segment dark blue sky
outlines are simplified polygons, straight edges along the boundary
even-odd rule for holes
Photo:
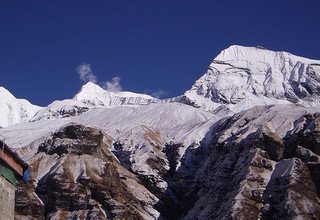
[[[83,84],[75,70],[82,63],[91,64],[92,70],[100,82],[104,82],[116,76],[121,76],[122,89],[137,92],[149,91],[154,92],[161,90],[166,92],[168,97],[180,95],[190,88],[194,81],[202,75],[213,58],[222,50],[234,44],[249,46],[260,45],[273,50],[283,50],[309,58],[320,59],[320,0],[307,1],[285,0],[277,1],[263,0],[241,1],[185,0],[181,1],[167,0],[158,1],[154,0],[119,0],[115,1],[101,0],[30,0],[26,1],[10,0],[0,0],[0,84],[12,92],[16,97],[25,98],[38,105],[46,105],[56,99],[71,98]]]

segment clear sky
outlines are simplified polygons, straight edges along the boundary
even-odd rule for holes
[[[138,92],[160,93],[164,97],[173,97],[184,93],[206,70],[212,59],[222,50],[234,44],[249,46],[263,46],[271,50],[284,51],[314,59],[320,59],[320,0],[236,0],[232,1],[198,0],[117,0],[113,1],[105,0],[0,0],[0,85],[8,89],[18,98],[25,98],[35,104],[44,106],[57,99],[71,98],[81,87],[83,83],[76,70],[79,65],[84,64],[90,69],[98,84],[103,84],[116,76],[123,90]]]

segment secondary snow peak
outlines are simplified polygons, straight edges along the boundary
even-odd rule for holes
[[[149,104],[153,102],[157,102],[158,100],[148,95],[130,92],[121,91],[117,92],[112,92],[105,90],[99,86],[91,82],[86,83],[88,84],[83,85],[80,91],[75,95],[74,100],[77,100],[89,105],[96,106],[114,107],[122,105],[128,105],[133,106],[144,105]]]

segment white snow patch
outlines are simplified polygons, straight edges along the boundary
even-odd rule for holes
[[[41,109],[41,107],[34,105],[32,105],[29,101],[22,99],[18,99],[13,96],[9,91],[2,87],[0,87],[0,127],[6,127],[19,123],[28,121],[31,118]]]

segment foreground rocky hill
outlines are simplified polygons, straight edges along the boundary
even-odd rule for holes
[[[93,83],[86,84],[74,99],[57,101],[47,107],[40,109],[30,121],[0,129],[0,135],[10,147],[20,155],[31,167],[31,179],[27,185],[19,184],[16,195],[16,219],[320,219],[320,114],[318,94],[320,90],[318,62],[288,54],[253,48],[234,46],[221,53],[210,66],[209,71],[183,96],[168,100],[156,100],[151,97],[132,93],[124,93],[112,96]],[[264,72],[266,65],[272,68],[267,77]],[[236,84],[232,80],[234,75],[240,77]],[[245,81],[243,71],[250,75]],[[222,84],[226,85],[227,90],[219,89]],[[276,87],[282,79],[282,87]]]
[[[230,218],[243,219],[316,218],[320,217],[319,183],[320,163],[319,157],[320,137],[320,113],[317,108],[308,108],[300,106],[284,105],[255,107],[249,110],[213,122],[202,140],[192,142],[188,145],[181,140],[176,142],[162,141],[163,135],[145,125],[144,133],[136,133],[132,140],[115,139],[100,129],[69,122],[48,135],[16,150],[23,156],[30,157],[27,161],[32,168],[32,179],[27,186],[21,184],[17,192],[16,219],[22,219],[26,217],[41,219],[85,218],[92,219],[155,219],[159,218],[170,219],[215,219]],[[141,137],[140,143],[131,148],[127,144]],[[31,150],[35,154],[30,156]]]
[[[83,219],[128,219],[132,218],[143,219],[153,219],[158,217],[159,213],[152,207],[158,202],[158,198],[153,195],[142,185],[137,176],[130,172],[122,166],[112,154],[110,146],[110,138],[99,130],[79,125],[68,125],[60,129],[39,145],[38,152],[28,161],[32,169],[32,180],[27,186],[21,185],[17,192],[16,207],[17,219],[26,217],[37,219],[72,219],[76,218]]]

